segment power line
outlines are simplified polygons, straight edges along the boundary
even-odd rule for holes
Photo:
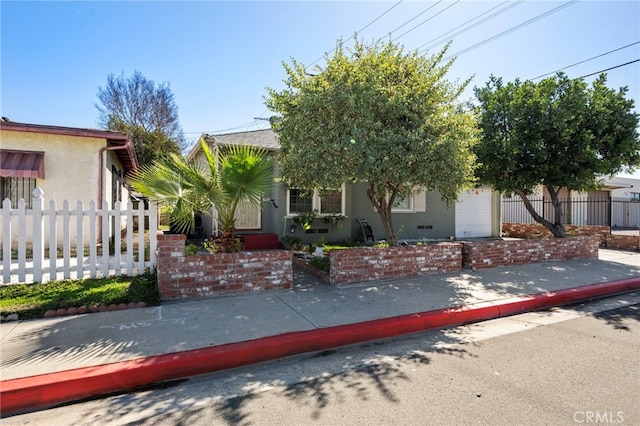
[[[579,77],[577,78],[580,79],[585,78],[591,76],[605,72],[611,70],[625,66],[638,62],[640,62],[640,58],[635,60],[631,61],[621,64],[602,70]]]
[[[455,37],[501,14],[522,3],[525,0],[518,0],[514,3],[507,0],[458,26],[436,38],[420,46],[417,50],[421,49],[427,45],[427,49],[443,43],[442,39],[446,37],[451,38]],[[479,47],[484,45],[544,18],[551,15],[580,1],[581,0],[572,0],[557,7],[532,18],[454,54],[443,59],[446,60],[454,56],[458,56]],[[365,30],[403,2],[403,0],[399,0],[389,8],[355,33],[344,42],[351,40],[359,33]],[[394,39],[395,41],[457,4],[461,0],[458,0],[437,13],[413,27]],[[443,0],[438,0],[435,4],[427,8],[399,26],[388,34],[392,34],[424,14],[441,2]],[[257,120],[250,123],[226,129],[215,131],[222,132],[240,129],[252,126],[257,124]],[[466,27],[463,27],[472,22],[501,7],[508,2],[509,5],[478,21]],[[325,55],[336,50],[334,47],[304,68],[308,68],[323,59]],[[606,71],[637,62],[638,60],[619,65],[599,72],[598,73]],[[461,28],[461,30],[451,35],[449,34]],[[639,41],[628,46],[623,47],[617,50],[639,43]],[[578,64],[577,63],[561,69],[565,69]],[[580,63],[597,58],[595,57],[581,62]],[[580,78],[598,74],[594,73]],[[613,51],[600,55],[601,56],[613,52]],[[379,41],[385,37],[382,37],[376,41]]]
[[[421,22],[421,23],[413,27],[409,30],[397,37],[393,39],[393,41],[397,40],[412,31],[429,21],[434,18],[441,14],[450,8],[454,6],[460,2],[460,0],[456,1],[440,11],[434,15]],[[437,3],[436,4],[440,3],[440,1]]]
[[[403,0],[400,0],[392,6],[370,22],[355,33],[360,33],[384,16],[393,9],[403,2]],[[325,57],[323,55],[305,67],[305,69],[310,67],[318,62]],[[354,38],[355,36],[354,34],[344,41],[346,42]],[[326,53],[330,53],[336,50],[335,48],[334,48],[329,51]]]
[[[235,130],[239,130],[244,129],[251,127],[259,127],[262,121],[254,119],[253,121],[236,126],[224,129],[206,131],[196,132],[182,132],[185,134],[201,134],[205,133],[212,134],[218,134]]]
[[[182,132],[185,134],[201,134],[203,133],[218,134],[234,130],[238,130],[254,126],[258,127],[260,120],[267,120],[255,118],[254,121],[229,128],[217,130],[210,131],[196,132]],[[578,77],[577,79],[580,79],[588,77],[608,71],[626,66],[635,63],[640,62],[640,58],[635,60],[614,66],[595,72]],[[624,47],[631,46],[640,43],[640,42],[636,42]],[[588,61],[589,60],[585,60],[580,62],[581,63]],[[622,49],[611,50],[611,52]],[[593,58],[603,56],[599,55]],[[564,69],[569,67],[565,67]]]
[[[416,15],[393,30],[388,33],[388,35],[392,34],[403,27],[419,17],[433,8],[438,4],[444,0],[440,0],[438,1],[432,5],[426,8],[421,12]],[[387,36],[383,36],[378,39],[375,43],[377,43],[384,39]]]
[[[555,13],[580,1],[581,0],[572,0],[542,14],[536,16],[530,19],[491,37],[473,45],[454,54],[450,55],[443,59],[443,62],[453,57],[459,56],[478,47],[482,46],[515,31],[531,24],[550,15]]]
[[[445,42],[447,38],[451,39],[493,18],[522,3],[525,0],[519,0],[510,4],[501,10],[471,25],[470,25],[455,33],[450,35],[449,34],[459,29],[499,7],[503,6],[505,3],[509,3],[509,0],[506,1],[480,14],[447,32],[419,46],[416,50],[421,50],[424,48],[425,51]]]
[[[551,74],[554,74],[558,72],[572,67],[592,60],[609,54],[629,47],[640,43],[640,41],[635,41],[637,42],[631,43],[626,45],[609,51],[575,63],[545,74],[543,74],[531,79],[532,80],[536,80]]]

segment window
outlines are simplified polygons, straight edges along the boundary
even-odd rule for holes
[[[313,209],[313,196],[304,196],[302,190],[296,189],[290,189],[288,198],[289,204],[288,213],[295,214],[305,212],[311,212]]]
[[[402,198],[397,198],[392,208],[392,212],[413,212],[413,194],[407,194]]]
[[[324,194],[320,196],[320,208],[319,210],[321,214],[342,214],[342,195],[343,191],[342,190]]]
[[[630,195],[630,200],[633,201],[640,201],[640,193],[631,192]]]
[[[407,213],[426,212],[426,192],[420,189],[416,189],[401,198],[397,198],[394,203],[391,209],[392,213]]]
[[[115,203],[117,201],[122,201],[122,196],[123,174],[121,171],[117,169],[115,165],[112,165],[112,171],[111,175],[112,181],[112,203]]]
[[[309,212],[316,210],[321,215],[344,215],[345,207],[345,192],[344,187],[342,189],[330,192],[324,192],[314,191],[313,195],[306,195],[301,189],[289,189],[287,196],[287,215],[297,215],[298,213]]]
[[[36,186],[36,179],[30,178],[2,177],[0,180],[0,199],[3,200],[8,198],[11,202],[13,208],[17,207],[19,199],[24,199],[26,203],[26,208],[32,208],[32,194]]]

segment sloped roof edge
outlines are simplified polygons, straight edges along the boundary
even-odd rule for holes
[[[16,122],[12,121],[2,120],[0,123],[0,130],[60,135],[82,137],[106,139],[108,146],[123,146],[125,149],[115,151],[117,156],[127,171],[135,171],[138,167],[137,159],[133,145],[127,134],[120,132],[99,129],[79,128]]]
[[[242,132],[214,134],[202,134],[200,138],[188,154],[187,158],[192,158],[200,152],[201,148],[201,139],[211,146],[243,145],[266,149],[270,151],[278,151],[280,148],[276,133],[271,129],[262,129]]]

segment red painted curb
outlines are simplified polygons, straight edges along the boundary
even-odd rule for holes
[[[0,413],[4,416],[50,407],[75,400],[123,391],[163,381],[238,367],[302,353],[316,351],[432,329],[481,321],[549,307],[562,305],[640,289],[640,277],[629,279],[525,296],[450,308],[307,331],[287,333],[248,341],[115,363],[17,379],[0,381]]]

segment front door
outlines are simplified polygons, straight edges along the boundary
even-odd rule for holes
[[[236,230],[257,230],[261,229],[261,210],[253,206],[247,201],[243,201],[238,204],[236,212]]]

